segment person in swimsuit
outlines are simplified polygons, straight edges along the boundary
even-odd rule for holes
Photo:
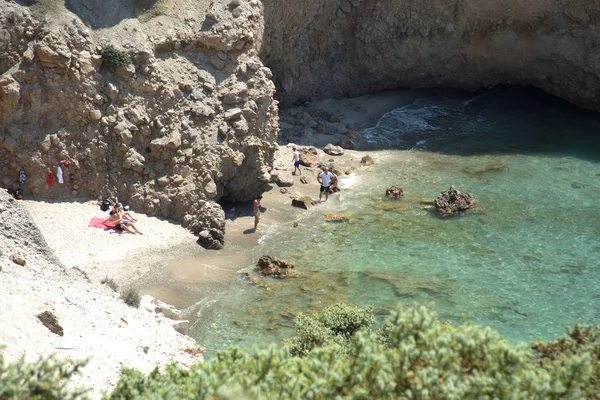
[[[132,222],[133,218],[127,213],[121,211],[121,204],[117,203],[113,208],[110,213],[111,215],[102,222],[104,223],[111,222],[116,226],[117,231],[121,232],[125,231],[133,234],[137,233],[142,234]]]
[[[259,195],[254,201],[253,209],[254,217],[255,217],[254,222],[254,232],[255,230],[256,232],[260,217],[260,202],[262,198],[262,195]]]

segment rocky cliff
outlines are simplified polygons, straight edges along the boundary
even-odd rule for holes
[[[5,1],[0,8],[0,181],[3,187],[14,186],[23,166],[29,179],[22,185],[26,194],[55,198],[117,196],[137,209],[148,213],[177,219],[194,231],[224,229],[223,212],[215,202],[220,199],[247,200],[264,190],[269,183],[268,167],[271,163],[277,137],[277,109],[270,69],[264,67],[257,55],[263,28],[262,7],[259,2],[214,2],[209,5],[190,1],[74,1],[40,0],[26,5]],[[71,160],[71,167],[62,167],[64,184],[58,183],[57,168],[61,160]],[[48,170],[57,182],[52,186],[47,183]],[[121,61],[114,66],[115,53]]]
[[[301,0],[294,2],[282,0],[265,0],[265,33],[261,56],[264,63],[272,69],[280,100],[285,104],[316,98],[362,94],[383,89],[403,87],[453,87],[466,89],[492,86],[503,83],[534,86],[590,109],[600,110],[600,0],[443,0]]]
[[[600,36],[598,30],[600,0],[538,0],[526,2],[515,0],[302,0],[295,2],[276,0],[218,0],[38,0],[22,0],[0,4],[0,186],[12,187],[22,166],[30,178],[24,185],[25,194],[55,198],[113,196],[117,191],[118,197],[143,212],[179,219],[192,230],[219,240],[223,227],[223,213],[216,200],[247,200],[266,189],[277,136],[277,103],[274,99],[276,83],[279,97],[286,105],[308,99],[359,94],[396,87],[456,87],[466,89],[492,86],[503,83],[535,86],[591,109],[600,109]],[[47,185],[48,170],[55,175],[60,160],[72,160],[72,166],[63,170],[65,184]],[[106,50],[113,46],[121,60],[121,66],[111,66]]]

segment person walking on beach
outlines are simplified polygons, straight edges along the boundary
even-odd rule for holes
[[[261,208],[260,202],[262,198],[262,195],[259,195],[254,201],[253,208],[254,218],[254,231],[256,231],[260,218],[260,206]]]
[[[293,147],[293,156],[294,168],[293,175],[295,175],[296,171],[297,169],[300,175],[302,175],[300,167],[299,169],[300,163],[300,154],[296,147]]]
[[[324,192],[326,197],[325,201],[329,200],[328,199],[329,189],[331,182],[332,176],[333,176],[331,172],[329,172],[328,167],[324,167],[322,174],[321,172],[317,178],[317,179],[321,185],[320,190],[319,201],[321,201]]]

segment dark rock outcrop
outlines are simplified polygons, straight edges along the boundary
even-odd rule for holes
[[[458,191],[453,185],[448,191],[442,191],[435,201],[435,206],[440,214],[444,215],[447,214],[451,214],[468,210],[474,205],[474,199],[471,194]]]
[[[262,256],[258,261],[255,270],[262,275],[275,277],[280,278],[286,278],[290,276],[295,274],[296,270],[296,266],[292,261],[280,259],[276,257],[270,256]]]
[[[37,315],[38,320],[52,332],[60,336],[64,336],[64,331],[62,326],[60,324],[58,319],[55,314],[49,311],[45,311]]]
[[[401,187],[397,186],[392,186],[386,189],[386,191],[385,196],[391,198],[398,198],[404,196],[403,190]]]

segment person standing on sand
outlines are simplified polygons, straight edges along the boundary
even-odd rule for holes
[[[300,167],[299,169],[300,163],[300,154],[296,147],[293,147],[293,155],[294,169],[293,174],[295,175],[297,169],[300,175],[302,175]]]
[[[328,167],[324,167],[322,174],[321,172],[317,178],[317,179],[321,185],[320,190],[319,201],[321,201],[323,193],[324,191],[326,197],[325,201],[329,200],[328,199],[329,189],[331,181],[332,175],[330,171],[329,173]]]
[[[260,195],[254,200],[253,207],[253,211],[255,219],[254,222],[254,232],[255,230],[256,232],[260,217],[260,202],[262,198],[262,195]]]

